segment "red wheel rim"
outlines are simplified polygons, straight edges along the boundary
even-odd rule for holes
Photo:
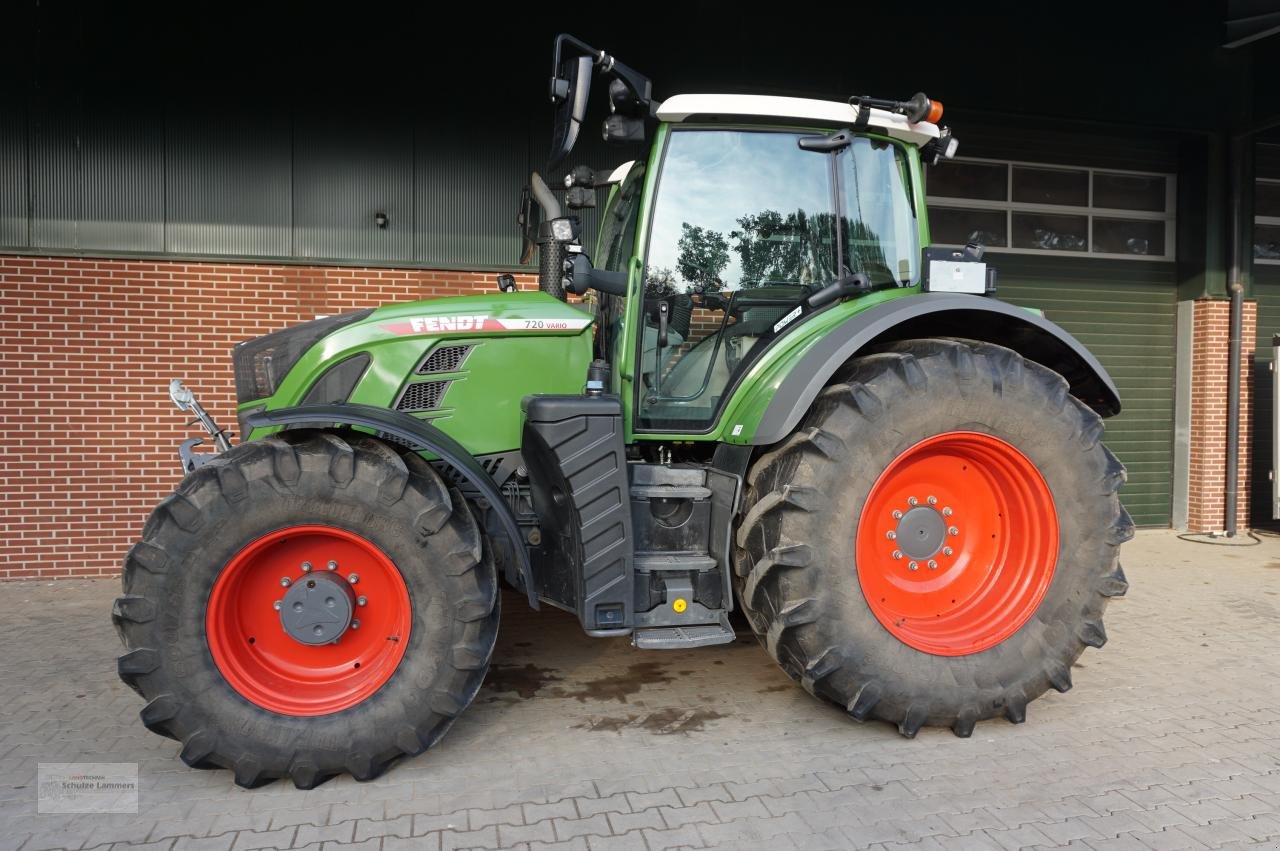
[[[1036,611],[1052,580],[1058,553],[1058,521],[1052,495],[1035,465],[1011,444],[983,433],[952,432],[925,439],[900,454],[875,481],[859,521],[856,543],[857,572],[863,593],[876,618],[890,633],[909,646],[934,655],[959,656],[987,650],[1014,634]]]
[[[392,676],[404,654],[411,628],[411,602],[401,572],[380,549],[361,536],[336,527],[310,525],[281,529],[256,539],[232,558],[218,576],[211,591],[206,616],[206,635],[213,659],[225,679],[241,696],[264,709],[287,715],[305,716],[326,714],[352,707],[372,695]],[[333,643],[306,645],[286,632],[277,606],[294,582],[312,582],[332,564],[337,566],[331,578],[343,578],[363,604],[350,604],[355,621]],[[312,568],[304,573],[304,562]]]

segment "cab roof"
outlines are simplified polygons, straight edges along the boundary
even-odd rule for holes
[[[712,118],[740,117],[753,119],[772,118],[827,125],[852,126],[857,122],[860,110],[869,109],[868,126],[919,147],[940,136],[937,125],[927,122],[911,123],[902,115],[876,108],[852,106],[847,102],[777,96],[717,94],[687,94],[673,96],[662,102],[657,111],[658,120],[674,123]]]

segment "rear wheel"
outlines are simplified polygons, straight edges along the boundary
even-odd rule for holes
[[[447,489],[429,464],[370,437],[298,431],[239,446],[187,477],[174,494],[158,506],[124,562],[124,592],[112,614],[129,651],[118,660],[122,679],[149,700],[141,717],[148,729],[183,742],[183,760],[194,766],[232,768],[238,784],[250,787],[285,775],[305,789],[341,772],[372,780],[401,755],[419,753],[437,740],[473,698],[483,679],[496,636],[498,616],[496,573],[477,523],[459,493]]]
[[[947,726],[966,737],[978,720],[1001,715],[1019,723],[1028,703],[1049,688],[1069,689],[1071,665],[1085,648],[1106,642],[1101,617],[1107,600],[1128,587],[1118,561],[1118,546],[1132,535],[1132,523],[1117,499],[1124,468],[1101,443],[1102,423],[1095,414],[1070,396],[1064,379],[1002,347],[961,341],[910,341],[859,360],[819,398],[800,430],[756,462],[749,474],[746,512],[737,537],[738,588],[748,619],[780,666],[813,693],[842,705],[856,720],[885,719],[911,737],[925,724]]]

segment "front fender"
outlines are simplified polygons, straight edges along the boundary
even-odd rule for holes
[[[324,428],[339,425],[369,428],[399,439],[418,449],[432,453],[451,466],[490,503],[511,543],[530,606],[535,609],[539,608],[531,565],[516,518],[496,483],[479,462],[460,444],[447,434],[429,423],[404,413],[362,404],[339,403],[300,406],[253,413],[246,416],[246,423],[253,428],[305,425]]]
[[[967,294],[929,293],[887,301],[864,310],[836,326],[797,356],[765,407],[750,442],[757,445],[773,444],[791,433],[838,368],[873,343],[936,337],[955,337],[1002,345],[1062,375],[1069,382],[1071,393],[1104,418],[1119,413],[1121,404],[1114,382],[1094,356],[1068,332],[1038,314],[995,299]]]

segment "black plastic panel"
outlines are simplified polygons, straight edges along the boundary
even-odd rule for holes
[[[632,626],[632,601],[633,545],[621,405],[617,397],[557,396],[529,396],[523,401],[526,418],[522,444],[534,505],[542,526],[542,542],[533,559],[540,596],[577,613],[586,630],[622,629]]]

